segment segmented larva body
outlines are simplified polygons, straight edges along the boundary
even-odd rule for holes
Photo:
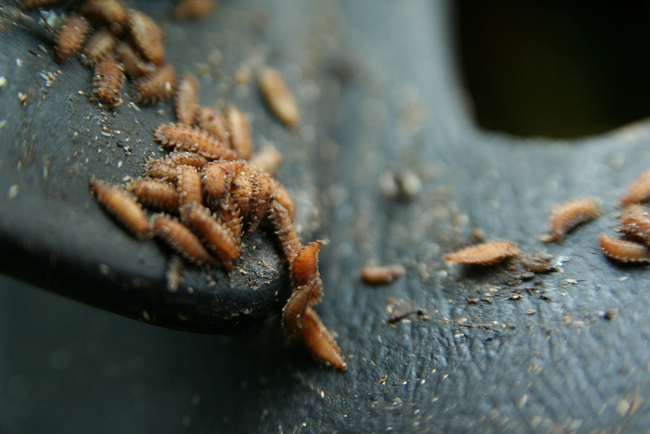
[[[217,110],[206,107],[199,107],[196,120],[197,125],[202,129],[208,132],[221,141],[222,143],[230,145],[230,136],[227,130],[225,121],[222,115]]]
[[[406,270],[402,265],[395,264],[393,265],[383,265],[385,266],[369,265],[365,266],[361,269],[360,274],[361,279],[366,283],[375,285],[392,283],[396,279],[404,274]]]
[[[116,44],[117,40],[108,30],[102,29],[91,36],[81,54],[81,60],[84,65],[88,67],[92,67],[102,58],[112,51]]]
[[[152,63],[144,60],[140,56],[127,42],[120,41],[115,48],[115,53],[116,55],[123,65],[125,72],[129,77],[138,78],[153,74],[156,70],[156,66]]]
[[[272,189],[273,195],[275,200],[282,204],[288,211],[292,221],[295,221],[296,213],[295,205],[293,200],[291,196],[284,186],[276,180],[272,178],[269,178],[269,181],[272,185]]]
[[[650,248],[647,246],[638,242],[609,236],[605,234],[600,234],[600,243],[603,253],[609,257],[618,261],[625,262],[631,262],[635,263],[642,262],[650,262]]]
[[[104,57],[99,60],[96,65],[93,79],[92,94],[94,99],[110,108],[114,108],[123,104],[123,99],[121,95],[124,86],[125,78],[122,68],[115,58],[112,53],[107,53]]]
[[[320,278],[318,267],[318,254],[322,245],[322,241],[315,241],[304,247],[299,251],[296,257],[291,263],[291,272],[294,288],[292,295],[287,302],[283,309],[283,325],[286,331],[291,335],[297,335],[302,325],[302,317],[305,309],[308,305],[312,305],[320,300],[322,293],[322,282]]]
[[[165,157],[164,161],[174,165],[185,165],[192,166],[200,170],[210,162],[204,157],[198,154],[192,152],[182,151],[173,151]]]
[[[231,183],[230,195],[240,211],[245,222],[248,223],[248,234],[256,232],[263,219],[266,215],[273,195],[273,187],[270,177],[266,174],[251,166],[244,165],[236,173]]]
[[[146,163],[144,173],[146,176],[166,181],[175,185],[176,183],[176,164],[171,164],[164,159],[154,159],[152,158]]]
[[[177,86],[175,98],[175,103],[176,115],[180,123],[191,127],[194,124],[197,117],[198,107],[199,82],[194,75],[188,73],[182,77]]]
[[[191,230],[181,223],[163,214],[159,214],[152,217],[154,231],[155,235],[163,240],[178,253],[185,258],[199,265],[207,264],[213,266],[217,264],[216,260],[212,258],[199,239]]]
[[[300,119],[300,115],[297,103],[284,78],[278,70],[270,67],[265,67],[260,71],[258,79],[260,89],[265,101],[271,110],[280,121],[286,125],[292,127],[298,124]]]
[[[83,47],[90,29],[89,25],[85,18],[74,14],[69,16],[61,26],[56,36],[56,49],[59,60],[64,61],[71,55],[77,53]]]
[[[252,154],[253,144],[250,131],[250,125],[246,117],[245,113],[238,108],[232,105],[228,105],[224,111],[224,118],[229,135],[231,147],[239,154],[240,158],[248,160]]]
[[[203,191],[206,198],[206,202],[211,206],[218,203],[223,200],[230,191],[230,186],[235,175],[244,164],[238,160],[222,161],[213,161],[202,168],[202,177]]]
[[[100,204],[132,233],[139,239],[143,240],[151,237],[151,227],[149,219],[139,203],[122,188],[110,185],[92,178],[90,184],[92,190]]]
[[[192,203],[180,206],[181,218],[182,222],[204,239],[204,244],[206,244],[209,250],[218,256],[227,270],[232,269],[232,261],[238,258],[241,254],[241,244],[237,242],[233,235],[225,224],[214,217],[210,211],[202,205]]]
[[[444,259],[453,262],[476,265],[490,265],[501,261],[508,257],[515,256],[520,253],[516,243],[506,240],[496,240],[470,246],[444,255]]]
[[[180,150],[188,151],[197,153],[208,159],[214,160],[217,159],[235,159],[238,157],[236,153],[226,147],[216,139],[210,135],[198,129],[178,125],[171,123],[159,125],[154,132],[155,139],[166,146],[172,146]]]
[[[341,349],[337,344],[334,338],[327,329],[318,315],[311,307],[307,306],[303,315],[304,321],[300,333],[301,339],[309,349],[315,357],[329,365],[331,365],[343,371],[347,371],[347,366],[341,353]]]
[[[243,220],[238,208],[231,198],[227,197],[215,205],[213,209],[232,233],[237,243],[241,243],[241,240],[243,232]]]
[[[154,104],[162,100],[170,98],[172,96],[176,78],[176,72],[173,64],[166,64],[151,74],[140,79],[136,85],[138,94],[137,101],[143,104]]]
[[[189,204],[190,203],[203,204],[203,194],[201,177],[195,167],[186,165],[181,165],[176,167],[177,188],[179,205]]]
[[[172,213],[177,213],[179,205],[178,196],[176,188],[174,184],[158,179],[141,178],[128,188],[135,195],[139,202],[147,207],[154,208]]]
[[[127,15],[126,8],[122,2],[117,0],[86,0],[81,7],[81,12],[99,24],[109,25],[113,33],[120,35],[127,20]]]
[[[210,14],[214,8],[215,4],[214,0],[181,0],[174,9],[173,16],[178,19],[182,19],[199,18],[204,17]]]
[[[620,219],[621,226],[619,231],[643,240],[646,244],[650,243],[650,216],[646,207],[636,204],[634,204],[627,207]]]
[[[161,65],[163,61],[164,55],[163,32],[153,19],[144,13],[130,8],[127,12],[128,16],[127,23],[135,44],[143,55],[157,65]]]
[[[646,201],[650,198],[650,169],[641,175],[630,187],[624,196],[620,201],[621,205],[627,205],[636,203],[640,203]]]
[[[271,176],[275,176],[283,159],[282,155],[273,145],[265,145],[259,152],[254,154],[249,160],[249,164],[254,165]]]
[[[578,225],[592,220],[602,215],[603,209],[601,201],[595,198],[590,197],[586,198],[582,198],[570,201],[556,207],[552,210],[550,218],[550,226],[551,236],[542,238],[543,242],[552,241],[561,242],[566,234],[571,230]]]
[[[301,248],[300,240],[292,220],[287,210],[278,201],[272,201],[269,212],[269,219],[273,227],[283,253],[283,255],[290,263],[294,260]]]

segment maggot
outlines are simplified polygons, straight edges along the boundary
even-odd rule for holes
[[[465,264],[482,265],[490,265],[501,261],[508,257],[515,256],[520,253],[516,243],[506,240],[494,240],[483,243],[474,245],[452,252],[446,253],[443,258],[449,261]]]
[[[386,265],[381,266],[377,265],[365,265],[360,271],[360,278],[366,283],[376,285],[393,283],[392,282],[396,279],[404,274],[406,270],[402,265],[396,264]]]
[[[198,129],[174,124],[174,122],[169,124],[160,124],[154,131],[154,135],[155,139],[164,145],[174,147],[180,150],[195,152],[204,157],[210,159],[237,159],[238,155],[230,149],[229,149],[216,139],[208,134]]]
[[[154,104],[162,100],[170,98],[172,96],[176,78],[175,67],[171,64],[166,64],[151,74],[140,79],[136,82],[137,94],[137,101],[143,104]]]
[[[270,67],[265,67],[260,71],[258,79],[259,87],[265,101],[275,116],[284,124],[291,127],[296,126],[300,120],[300,114],[297,103],[284,78],[278,70]]]
[[[144,13],[130,8],[127,13],[128,15],[127,23],[134,42],[140,51],[147,59],[152,61],[155,65],[161,65],[163,62],[164,53],[163,34],[162,30],[151,17]]]
[[[123,99],[121,95],[124,85],[125,77],[121,66],[117,61],[112,53],[108,53],[101,59],[96,64],[93,78],[92,93],[94,99],[110,108],[114,108],[122,105]]]
[[[193,74],[187,73],[179,80],[176,91],[175,98],[175,105],[176,117],[180,123],[189,126],[194,125],[197,116],[198,108],[198,104],[199,82]]]
[[[148,239],[151,235],[151,226],[149,218],[138,202],[123,189],[92,178],[90,182],[90,186],[98,201],[104,208],[118,220],[132,233],[139,239]]]
[[[61,26],[56,36],[56,48],[58,57],[60,61],[65,61],[69,56],[78,52],[83,46],[86,40],[90,28],[88,23],[85,18],[75,14],[71,14]]]
[[[233,105],[228,105],[224,110],[224,117],[227,129],[229,133],[229,138],[231,146],[238,154],[240,158],[247,160],[250,158],[253,148],[253,143],[250,131],[250,125],[246,117],[245,113],[235,106]]]
[[[568,232],[578,225],[592,220],[602,215],[603,211],[602,203],[599,199],[591,197],[586,197],[573,200],[557,206],[551,211],[550,222],[550,229],[551,235],[541,237],[540,240],[544,242],[555,241],[560,243]]]
[[[650,199],[650,170],[647,170],[632,184],[623,197],[620,201],[621,205],[627,205],[636,203],[640,203]]]
[[[650,262],[650,248],[644,244],[627,239],[612,237],[605,234],[600,234],[600,242],[601,248],[604,254],[613,259],[623,262],[631,262],[635,263],[642,262]]]
[[[163,214],[157,214],[152,218],[155,235],[163,240],[178,253],[187,259],[199,265],[207,264],[213,266],[217,264],[216,260],[212,258],[199,239],[191,230],[181,223],[174,219]]]

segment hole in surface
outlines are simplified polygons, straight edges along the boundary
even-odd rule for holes
[[[464,0],[456,3],[459,61],[465,77],[465,84],[474,102],[475,115],[480,126],[486,129],[503,131],[522,136],[544,136],[568,138],[600,133],[650,115],[650,3],[583,2],[569,1]]]

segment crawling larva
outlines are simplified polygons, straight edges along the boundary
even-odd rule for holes
[[[201,169],[208,164],[208,160],[204,157],[198,154],[192,152],[182,151],[173,151],[165,157],[164,161],[170,164],[175,165],[186,165],[196,167],[197,169]]]
[[[96,196],[99,203],[131,232],[139,239],[148,239],[151,235],[151,226],[150,221],[145,212],[137,201],[123,189],[92,178],[90,184],[92,191]]]
[[[252,153],[253,145],[250,130],[250,126],[246,117],[245,113],[238,108],[232,105],[228,105],[224,110],[224,116],[230,140],[231,147],[237,152],[242,159],[249,159]]]
[[[272,145],[265,145],[260,151],[256,153],[250,158],[249,163],[259,168],[271,176],[275,176],[283,159],[282,154]]]
[[[640,203],[646,201],[650,198],[650,170],[647,170],[631,185],[624,196],[620,201],[621,205],[627,205],[636,203]]]
[[[165,146],[171,146],[175,147],[179,150],[194,152],[208,159],[237,159],[238,155],[232,150],[227,148],[219,141],[210,135],[198,129],[189,127],[182,126],[172,123],[168,124],[162,124],[157,127],[154,132],[154,138]]]
[[[181,165],[176,167],[177,188],[178,196],[179,206],[190,203],[203,204],[203,194],[201,177],[195,167],[186,165]]]
[[[508,257],[517,256],[520,252],[516,243],[506,240],[496,240],[470,246],[444,255],[444,259],[450,261],[464,264],[485,265],[490,265],[501,261]]]
[[[601,248],[604,254],[611,258],[621,262],[650,262],[650,248],[647,246],[641,243],[621,238],[612,237],[605,234],[600,234],[600,242]]]
[[[230,193],[233,201],[237,206],[240,211],[244,221],[248,222],[248,233],[251,234],[256,232],[263,219],[266,215],[273,196],[273,185],[270,177],[266,174],[251,166],[243,165],[235,174],[233,178]]]
[[[369,265],[365,266],[361,269],[360,274],[361,279],[366,283],[371,284],[386,284],[391,283],[396,279],[404,274],[406,270],[402,265],[396,264],[392,265],[383,265],[385,266]]]
[[[163,34],[162,30],[151,17],[140,11],[129,9],[127,13],[128,15],[127,23],[135,44],[143,55],[157,65],[163,64],[164,53]]]
[[[291,127],[295,126],[299,123],[300,117],[298,106],[294,97],[280,72],[272,67],[265,67],[260,71],[258,79],[260,89],[265,101],[271,110],[277,117],[282,122],[286,125]]]
[[[119,35],[122,31],[127,19],[127,14],[125,6],[121,1],[115,0],[86,0],[81,7],[81,12],[94,22],[110,26],[113,33]]]
[[[61,26],[56,37],[56,49],[59,60],[64,61],[71,55],[77,53],[83,46],[86,40],[90,28],[86,19],[78,15],[71,14]]]
[[[182,19],[201,18],[207,16],[213,11],[215,4],[214,0],[181,0],[174,9],[173,16],[178,19]]]
[[[276,235],[279,241],[284,256],[290,263],[296,257],[301,248],[299,237],[289,213],[286,208],[276,201],[272,202],[269,212],[269,218],[273,226]]]
[[[175,106],[177,119],[180,123],[188,126],[192,126],[197,118],[198,104],[199,82],[193,74],[188,73],[184,75],[178,83],[175,96]]]
[[[343,371],[347,371],[347,366],[341,353],[341,349],[337,344],[334,338],[325,326],[320,318],[310,306],[307,306],[304,312],[303,319],[303,325],[300,334],[302,340],[315,357],[329,365],[333,366]]]
[[[561,242],[566,234],[571,230],[578,225],[592,220],[603,214],[603,208],[600,200],[591,197],[572,200],[554,208],[551,213],[550,220],[550,227],[551,235],[540,238],[541,241],[546,242],[552,241]]]
[[[285,187],[273,178],[268,178],[271,184],[274,197],[274,200],[278,202],[284,206],[289,213],[292,221],[295,221],[296,215],[296,210],[294,202],[290,194]]]
[[[81,60],[84,65],[88,67],[92,67],[102,58],[107,54],[112,51],[117,41],[113,34],[106,29],[102,29],[95,33],[88,41],[81,54]]]
[[[153,226],[155,235],[163,240],[178,253],[187,259],[199,265],[207,264],[215,267],[217,263],[210,255],[196,235],[184,225],[172,218],[168,217],[163,214],[158,214],[153,217]]]
[[[200,107],[198,111],[196,122],[199,127],[213,135],[223,143],[230,145],[230,136],[227,130],[224,118],[217,110],[206,107]]]
[[[116,55],[123,65],[125,72],[129,77],[138,78],[153,74],[156,70],[156,66],[152,63],[144,60],[140,56],[128,43],[121,41],[115,48],[115,53]]]
[[[235,174],[240,170],[243,165],[242,161],[236,160],[231,161],[217,161],[209,163],[201,170],[203,189],[207,204],[216,204],[223,200],[230,191],[230,187]]]
[[[638,238],[648,244],[650,243],[650,216],[647,209],[643,205],[634,204],[628,206],[622,215],[620,221],[621,224],[620,231],[624,233]]]
[[[158,70],[149,75],[142,78],[136,84],[138,94],[137,101],[143,104],[154,104],[162,100],[170,98],[172,96],[176,78],[175,67],[171,64],[166,64]]]
[[[171,183],[159,179],[141,178],[128,188],[136,196],[139,202],[148,207],[166,211],[172,213],[178,213],[179,204],[176,186]]]
[[[109,53],[96,63],[93,80],[92,93],[94,99],[110,108],[114,108],[122,105],[123,101],[121,94],[124,85],[125,77],[121,65],[118,63],[113,54]]]

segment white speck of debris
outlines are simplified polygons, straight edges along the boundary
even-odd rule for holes
[[[19,187],[16,185],[12,185],[9,189],[9,198],[12,199],[16,197],[18,195],[19,191]]]
[[[7,84],[7,80],[4,76],[0,76],[0,87],[4,87]]]
[[[111,269],[110,271],[110,267],[105,264],[99,264],[99,269],[100,273],[107,276],[110,275]]]
[[[528,400],[527,394],[523,394],[519,401],[519,408],[522,408],[527,402],[527,398]]]
[[[629,401],[625,399],[620,399],[622,400],[619,400],[616,406],[616,411],[620,414],[618,415],[624,416],[629,412],[631,405]]]
[[[0,129],[4,128],[6,126],[7,120],[4,120],[0,121]]]
[[[133,102],[130,102],[129,105],[131,107],[137,111],[139,112],[141,111],[137,105]]]
[[[172,86],[171,82],[167,81],[169,82],[165,82],[165,89],[167,92],[171,92],[172,90]]]
[[[145,310],[142,311],[142,316],[144,320],[149,321],[151,320],[149,313]]]
[[[100,134],[106,137],[112,137],[111,133],[105,131],[101,131]]]
[[[20,58],[16,58],[16,64],[18,67],[22,67],[23,66],[23,62]]]
[[[24,102],[27,96],[21,92],[18,92],[18,99],[21,101],[19,102]]]
[[[120,160],[119,159],[117,166],[119,168],[121,168],[123,164],[124,163]]]

